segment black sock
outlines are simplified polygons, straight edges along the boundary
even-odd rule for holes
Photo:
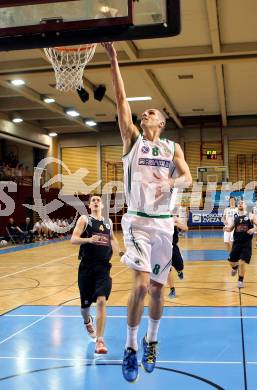
[[[237,270],[239,266],[237,265],[232,267],[233,270]]]
[[[238,281],[243,282],[244,276],[239,276]]]

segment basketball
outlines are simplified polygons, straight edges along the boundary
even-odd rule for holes
[[[2,247],[7,246],[7,244],[8,244],[6,240],[1,240],[0,243],[1,248]]]

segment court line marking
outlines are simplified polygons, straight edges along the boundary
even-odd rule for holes
[[[50,314],[55,312],[61,309],[61,306],[58,307],[51,311],[47,314],[38,319],[39,320],[34,321],[30,324],[16,332],[12,334],[6,338],[0,341],[0,345],[16,336],[17,335],[31,327],[37,323],[43,320],[48,317],[49,317]]]
[[[257,316],[183,316],[173,315],[167,316],[163,315],[161,319],[242,319],[257,319]],[[45,314],[3,314],[2,317],[41,317],[45,316]],[[79,315],[50,315],[50,314],[46,317],[53,318],[81,318],[81,316]],[[110,318],[127,318],[127,315],[108,315],[105,317]],[[142,318],[147,319],[148,317],[149,316],[143,315]],[[64,306],[60,306],[61,308]]]
[[[58,306],[58,307],[51,311],[47,314],[42,316],[37,320],[32,322],[32,323],[16,332],[13,334],[12,334],[3,340],[0,341],[0,345],[16,336],[17,335],[33,326],[34,325],[48,317],[50,317],[51,314],[61,309],[64,306]],[[116,274],[112,276],[115,277],[124,272],[128,270],[128,268],[124,267],[125,268]],[[69,255],[71,256],[66,256],[65,258],[73,256],[74,255]],[[63,259],[64,258],[59,258],[59,260]],[[54,260],[57,261],[57,260],[58,259]],[[38,267],[37,265],[36,268]],[[34,268],[36,267],[31,267]],[[126,318],[125,316],[124,318]]]
[[[0,275],[0,279],[1,279],[15,275],[21,273],[34,269],[39,268],[42,266],[45,266],[47,264],[51,264],[56,262],[61,261],[68,258],[76,255],[76,253],[75,253],[68,256],[63,257],[52,260],[45,263],[35,265],[35,266],[23,269],[16,272],[1,276]]]
[[[125,266],[122,266],[125,268],[123,269],[117,273],[113,275],[112,274],[112,278],[113,278],[124,272],[129,270],[131,268],[129,268]]]
[[[93,359],[73,358],[69,358],[47,357],[34,357],[4,356],[0,356],[0,359],[5,360],[3,359],[10,360],[49,360],[57,361],[55,360],[62,361],[72,361],[76,362],[78,361],[84,363],[97,363],[97,361],[101,362],[102,363],[122,363],[122,360],[115,360],[101,359],[101,357]],[[157,360],[156,363],[185,364],[217,364],[215,365],[222,364],[235,364],[240,365],[243,363],[240,361],[189,361],[161,360]]]

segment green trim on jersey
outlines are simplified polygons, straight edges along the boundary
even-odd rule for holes
[[[128,168],[128,184],[127,182],[128,186],[127,189],[128,187],[128,191],[129,195],[131,192],[131,165],[129,165]]]
[[[144,212],[128,210],[127,213],[127,214],[131,215],[135,215],[144,217],[148,218],[152,218],[165,219],[173,217],[173,215],[169,214],[158,215],[157,213],[157,215],[144,213]]]

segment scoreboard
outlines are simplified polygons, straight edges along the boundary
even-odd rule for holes
[[[215,150],[208,150],[206,151],[207,159],[211,159],[216,160],[217,158],[217,151]]]

